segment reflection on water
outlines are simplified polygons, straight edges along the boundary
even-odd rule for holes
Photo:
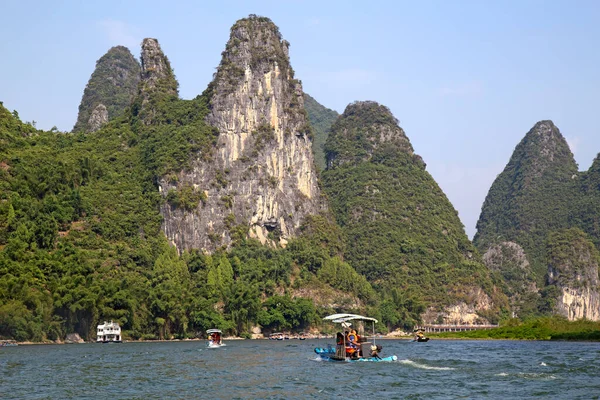
[[[327,347],[328,340],[253,341],[227,341],[227,347],[207,350],[205,342],[195,342],[53,345],[8,347],[0,349],[0,399],[97,399],[110,397],[118,399],[177,399],[206,397],[228,399],[267,398],[271,399],[310,398],[429,398],[529,398],[596,398],[600,392],[600,343],[489,341],[432,341],[425,343],[391,340],[382,341],[384,356],[397,355],[399,361],[388,363],[341,363],[322,361],[313,351],[314,346]]]

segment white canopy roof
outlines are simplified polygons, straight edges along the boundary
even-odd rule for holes
[[[216,333],[221,333],[221,330],[217,329],[211,329],[207,330],[208,335],[209,334]]]
[[[332,314],[322,319],[326,320],[330,320],[335,323],[344,323],[348,321],[356,320],[367,321],[371,321],[377,323],[378,321],[379,320],[373,318],[359,315],[355,314],[340,313],[338,314]]]

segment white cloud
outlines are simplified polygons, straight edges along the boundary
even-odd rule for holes
[[[97,26],[103,30],[111,44],[112,45],[122,45],[127,47],[131,50],[137,48],[141,42],[141,36],[138,29],[122,21],[118,20],[107,19],[97,22]]]
[[[573,154],[575,155],[578,149],[581,139],[578,137],[565,137],[566,140]]]
[[[480,81],[469,81],[471,82],[457,83],[453,84],[444,86],[440,88],[438,92],[440,96],[445,97],[451,96],[454,97],[478,97],[483,94],[484,90],[483,83]]]

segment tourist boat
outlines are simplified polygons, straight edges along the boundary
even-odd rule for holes
[[[344,335],[339,331],[336,339],[336,347],[330,345],[326,348],[318,347],[313,350],[318,354],[321,359],[329,361],[360,362],[389,362],[398,360],[396,355],[385,357],[381,357],[379,353],[383,347],[375,343],[375,324],[377,320],[373,318],[354,314],[334,314],[323,318],[325,320],[341,324],[342,328],[349,329],[354,321],[367,322],[371,322],[373,330],[373,341],[351,338],[351,335]],[[358,336],[353,329],[350,334]]]
[[[97,343],[122,343],[121,328],[118,323],[111,320],[110,322],[105,322],[97,326]]]
[[[0,340],[0,347],[9,347],[18,346],[18,343],[14,340]]]
[[[274,332],[276,333],[271,333],[269,337],[270,340],[284,340],[285,337],[283,333],[279,332]]]
[[[222,335],[222,331],[218,329],[208,329],[207,332],[209,341],[207,347],[210,348],[218,348],[226,346],[227,345],[223,343]]]
[[[417,329],[413,332],[415,332],[415,336],[412,341],[415,342],[427,342],[431,339],[429,338],[424,336],[424,331],[421,329]]]

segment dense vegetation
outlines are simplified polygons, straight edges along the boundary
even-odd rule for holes
[[[85,89],[79,109],[78,118],[72,132],[86,132],[90,130],[88,121],[92,112],[98,104],[102,104],[107,108],[109,120],[121,115],[130,104],[137,93],[140,76],[140,65],[127,48],[122,46],[115,46],[97,61],[95,69]]]
[[[326,163],[324,149],[325,144],[331,127],[339,115],[336,111],[326,108],[306,93],[304,95],[304,105],[314,132],[312,145],[316,168],[321,171],[325,169]]]
[[[487,293],[492,293],[492,280],[465,233],[456,211],[431,176],[426,172],[421,158],[413,153],[411,144],[388,109],[373,102],[351,104],[332,127],[326,146],[328,169],[323,172],[323,187],[329,198],[332,209],[348,243],[353,243],[344,251],[345,259],[379,289],[384,293],[384,298],[399,309],[407,309],[411,315],[403,318],[410,320],[423,311],[428,304],[447,305],[458,300],[467,300],[475,288],[483,287]]]
[[[161,91],[160,86],[156,92],[145,97],[146,107],[139,98],[123,116],[115,119],[98,132],[69,134],[38,131],[1,107],[0,115],[0,337],[37,341],[63,339],[67,333],[77,332],[87,339],[93,338],[95,325],[103,320],[116,320],[122,325],[126,338],[196,337],[208,328],[219,327],[231,334],[248,336],[254,326],[261,326],[265,331],[286,329],[301,330],[320,325],[320,315],[339,310],[348,311],[359,307],[382,320],[381,330],[412,323],[401,318],[401,308],[382,303],[366,279],[340,258],[345,245],[339,229],[325,216],[313,216],[306,221],[301,238],[291,241],[286,249],[269,248],[247,238],[242,226],[230,251],[221,249],[210,256],[197,251],[179,254],[167,242],[161,230],[160,203],[169,200],[158,193],[156,180],[188,166],[191,154],[209,159],[218,133],[204,122],[208,109],[210,92],[189,101],[177,99],[170,90]],[[145,125],[142,118],[152,115],[152,124]]]
[[[492,339],[511,339],[534,340],[589,340],[600,341],[600,322],[594,322],[586,320],[572,321],[568,321],[567,319],[555,316],[555,317],[538,318],[525,321],[514,319],[508,320],[498,328],[487,330],[483,330],[456,332],[450,332],[435,334],[434,337],[449,338]]]
[[[573,178],[577,173],[577,167],[568,145],[556,127],[549,121],[542,121],[532,128],[516,148],[506,168],[496,179],[485,200],[480,218],[477,224],[477,233],[473,242],[483,251],[491,244],[501,241],[513,241],[519,244],[525,249],[539,285],[543,285],[547,267],[545,261],[545,244],[548,233],[552,230],[568,227],[569,210],[575,199],[576,182]]]

